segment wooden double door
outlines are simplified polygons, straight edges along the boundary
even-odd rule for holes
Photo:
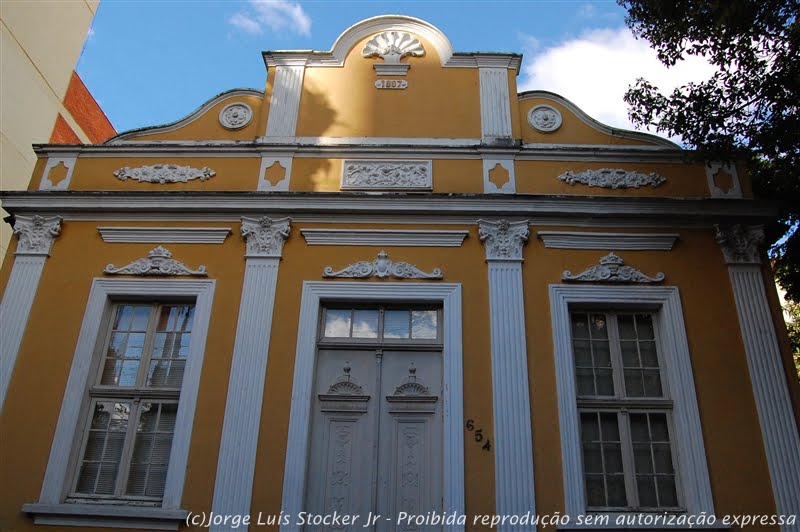
[[[397,521],[402,515],[419,516],[442,511],[442,350],[424,349],[405,350],[398,348],[346,348],[318,349],[306,499],[306,507],[310,513],[325,515],[359,515],[354,527],[335,524],[313,529],[348,530],[431,530],[430,526],[421,526],[410,520]]]

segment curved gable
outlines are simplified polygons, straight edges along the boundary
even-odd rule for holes
[[[519,110],[519,120],[522,127],[522,140],[524,144],[558,144],[573,145],[578,144],[601,145],[625,145],[653,147],[655,149],[682,149],[677,144],[656,135],[610,127],[592,118],[573,103],[560,95],[548,91],[534,90],[518,94]],[[540,131],[530,123],[530,113],[540,105],[554,109],[560,114],[561,126],[551,131]]]

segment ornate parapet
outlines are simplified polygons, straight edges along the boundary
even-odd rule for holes
[[[715,225],[716,241],[720,246],[723,253],[726,264],[761,264],[760,246],[764,241],[764,232],[762,226],[744,226],[739,224],[729,226]]]
[[[257,219],[242,217],[241,232],[246,241],[246,257],[280,258],[282,254],[282,249],[285,241],[288,237],[290,232],[290,218],[272,219],[265,216]]]
[[[528,220],[511,222],[505,219],[494,221],[478,220],[480,240],[484,242],[487,261],[522,261],[522,249],[529,236]]]
[[[15,216],[13,231],[18,237],[17,255],[41,255],[48,256],[53,242],[60,232],[61,224],[61,217],[57,216],[46,217],[35,215],[30,217],[26,216]]]

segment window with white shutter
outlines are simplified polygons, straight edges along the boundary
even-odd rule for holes
[[[177,416],[179,397],[191,339],[194,314],[194,304],[116,303],[113,307],[98,369],[89,389],[90,402],[71,499],[129,499],[158,503],[163,496]]]

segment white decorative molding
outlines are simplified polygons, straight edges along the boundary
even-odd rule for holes
[[[562,114],[556,109],[550,105],[542,104],[532,107],[528,114],[528,123],[536,130],[543,133],[552,133],[558,130],[562,124]]]
[[[368,58],[378,56],[382,58],[385,63],[372,65],[378,75],[386,75],[405,76],[411,65],[399,62],[402,58],[407,56],[420,57],[425,55],[424,47],[417,38],[407,32],[391,31],[384,31],[374,36],[367,42],[362,50],[362,57]]]
[[[529,222],[525,220],[512,222],[505,219],[499,220],[478,220],[480,240],[485,243],[486,261],[522,261],[522,249],[529,236]]]
[[[262,154],[257,191],[288,191],[291,180],[291,175],[293,158],[292,155],[276,154]],[[267,179],[267,173],[268,169],[273,168],[275,164],[284,170],[284,175],[282,179],[274,183]]]
[[[296,130],[302,86],[305,68],[305,62],[301,60],[300,64],[283,65],[276,67],[265,135],[269,137],[294,137]]]
[[[356,278],[368,278],[372,277],[385,278],[389,277],[400,278],[441,279],[443,276],[441,269],[435,267],[429,274],[406,262],[394,262],[388,258],[388,254],[382,249],[378,254],[376,259],[372,261],[360,261],[353,263],[338,271],[334,271],[333,267],[327,266],[324,269],[323,277]]]
[[[38,255],[49,256],[50,251],[53,242],[60,232],[62,218],[59,216],[54,216],[46,217],[38,215],[31,216],[15,216],[13,228],[13,233],[17,235],[18,241],[15,255]]]
[[[597,187],[614,189],[627,188],[638,188],[644,186],[648,186],[657,187],[666,182],[666,178],[654,172],[649,174],[619,169],[605,169],[592,169],[579,172],[568,172],[561,174],[558,178],[570,185],[581,184],[587,185],[591,187]]]
[[[680,235],[676,233],[618,233],[596,232],[558,231],[538,231],[537,236],[543,241],[546,248],[561,249],[638,250],[656,250],[667,251],[671,250]]]
[[[800,438],[787,385],[787,375],[782,364],[783,355],[779,345],[760,265],[730,262],[728,267],[733,292],[763,439],[777,513],[781,515],[800,515]],[[784,532],[800,530],[800,525],[794,523],[780,527]]]
[[[309,245],[343,245],[366,246],[441,247],[458,247],[462,245],[464,240],[470,232],[466,230],[417,230],[383,229],[321,229],[300,229],[301,233]]]
[[[49,158],[45,166],[40,183],[39,190],[67,190],[69,187],[77,159],[77,155],[67,156]],[[50,178],[50,174],[58,165],[62,165],[66,168],[67,172],[64,178],[57,183],[53,183]]]
[[[714,514],[714,509],[700,417],[694,383],[694,376],[678,288],[649,286],[588,286],[553,284],[550,288],[550,306],[558,395],[559,425],[560,429],[565,500],[565,514],[574,517],[586,514],[585,483],[583,473],[580,429],[576,393],[576,382],[571,337],[570,307],[583,305],[624,306],[628,308],[633,305],[645,308],[659,307],[655,318],[661,346],[668,357],[664,357],[663,364],[673,404],[672,417],[676,435],[675,440],[676,449],[675,458],[684,506],[688,515]]]
[[[443,374],[442,390],[443,410],[443,486],[442,509],[444,514],[463,515],[465,510],[464,489],[465,485],[462,339],[462,305],[460,284],[441,283],[429,284],[418,283],[356,282],[316,282],[306,281],[303,285],[298,331],[285,466],[284,472],[281,509],[284,515],[296,515],[306,509],[305,500],[312,413],[314,372],[317,350],[316,346],[321,300],[333,300],[339,302],[372,302],[390,303],[419,301],[442,302],[443,344],[442,348]],[[294,521],[281,527],[281,531],[295,531],[299,528]],[[463,532],[464,525],[447,526],[452,532]]]
[[[241,102],[234,102],[223,107],[219,115],[219,121],[222,126],[229,130],[237,130],[246,127],[252,120],[253,116],[253,112],[251,108],[247,103]]]
[[[483,158],[483,177],[484,193],[497,194],[516,194],[515,169],[514,159],[511,157],[507,158]],[[509,179],[499,186],[490,179],[490,173],[497,170],[498,168],[506,171]]]
[[[90,291],[57,423],[38,504],[53,509],[57,504],[64,514],[69,514],[73,504],[62,504],[64,494],[69,490],[70,464],[81,416],[85,415],[84,402],[96,343],[101,335],[101,326],[112,306],[112,298],[161,297],[194,297],[195,301],[192,335],[184,373],[163,499],[160,508],[151,508],[151,519],[157,516],[171,519],[183,514],[161,510],[178,510],[181,504],[198,393],[215,285],[215,280],[173,279],[115,279],[95,278]],[[120,508],[120,519],[132,517],[131,513]],[[105,526],[111,522],[106,515]],[[96,513],[103,516],[102,509]],[[94,507],[107,505],[87,505]]]
[[[167,183],[187,182],[191,180],[198,179],[204,181],[216,175],[214,170],[207,167],[199,169],[188,166],[181,166],[173,164],[163,163],[135,168],[125,167],[115,171],[113,173],[119,180],[124,181],[131,179],[143,182],[166,184]]]
[[[265,216],[257,219],[242,217],[241,234],[246,240],[246,257],[280,258],[284,243],[290,232],[290,218],[272,219]]]
[[[211,511],[219,515],[246,515],[250,513],[265,382],[281,248],[288,233],[288,220],[276,224],[256,225],[251,231],[245,232],[245,222],[243,218],[242,232],[247,241],[248,250],[237,324],[228,389]],[[276,247],[267,244],[264,256],[251,253],[251,240],[274,243]],[[230,527],[226,522],[210,526],[210,530],[217,532],[229,531]]]
[[[736,224],[731,226],[715,225],[716,239],[721,248],[726,264],[761,264],[761,259],[760,246],[763,244],[765,237],[762,226],[745,226],[741,224]]]
[[[489,288],[493,410],[494,417],[496,512],[500,515],[523,515],[527,512],[536,513],[534,483],[532,432],[531,421],[522,272],[522,248],[528,237],[528,221],[511,222],[504,220],[493,222],[479,220],[479,235],[486,247]],[[519,530],[536,531],[536,525],[516,527],[503,523],[497,529],[502,531]]]
[[[104,242],[113,243],[191,243],[222,244],[231,232],[231,228],[215,227],[156,227],[140,226],[134,227],[112,226],[98,226],[97,228]]]
[[[510,139],[512,135],[509,89],[508,68],[480,67],[479,72],[482,140],[489,143],[501,139]]]
[[[1,412],[34,300],[46,259],[49,255],[53,240],[57,237],[60,231],[61,218],[57,216],[45,217],[36,215],[29,217],[16,215],[13,232],[19,237],[13,265],[0,305],[0,321],[4,329],[0,336],[0,412]]]
[[[658,273],[652,277],[646,275],[632,266],[625,265],[623,259],[612,252],[600,259],[600,264],[589,268],[577,275],[573,275],[570,270],[565,270],[562,275],[562,280],[567,281],[600,282],[633,283],[649,283],[660,282],[664,280],[665,276],[663,272]]]
[[[172,253],[165,248],[158,246],[149,252],[146,258],[139,259],[125,266],[118,268],[109,263],[103,271],[103,273],[111,275],[143,275],[147,276],[154,275],[183,276],[208,276],[205,266],[200,265],[197,270],[192,270],[182,263],[176,260],[172,259]]]
[[[709,190],[711,197],[715,198],[738,199],[742,198],[742,193],[741,184],[735,163],[714,161],[705,164],[705,169]],[[716,177],[721,173],[729,175],[731,180],[731,187],[727,190],[722,189],[716,182]]]
[[[13,265],[0,305],[0,322],[4,331],[0,335],[0,413],[2,410],[6,394],[13,372],[34,299],[47,255],[16,255]]]
[[[381,189],[404,190],[432,190],[432,161],[414,160],[403,161],[391,160],[344,160],[342,168],[342,190],[364,190]]]

